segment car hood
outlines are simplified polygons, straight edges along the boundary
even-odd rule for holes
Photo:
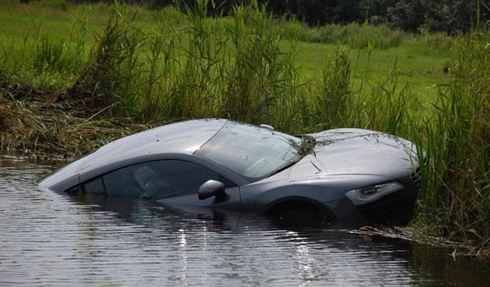
[[[414,144],[408,141],[398,137],[382,133],[369,130],[357,129],[335,129],[308,135],[315,139],[316,143],[313,152],[305,157],[291,168],[289,175],[289,179],[314,176],[343,175],[373,175],[380,176],[388,180],[410,175],[418,166]]]

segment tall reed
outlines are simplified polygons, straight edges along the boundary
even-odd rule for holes
[[[139,82],[141,75],[141,63],[139,60],[139,53],[137,49],[142,36],[137,25],[131,25],[137,14],[134,14],[127,19],[116,15],[119,13],[114,13],[109,20],[105,28],[104,32],[98,35],[97,42],[76,81],[73,86],[69,89],[68,94],[72,99],[82,101],[84,105],[90,109],[108,108],[110,106],[116,104],[120,104],[120,110],[131,109],[137,104],[137,92],[139,88]]]
[[[320,76],[316,80],[317,85],[311,96],[314,98],[314,104],[311,108],[314,113],[313,118],[322,124],[317,128],[327,128],[344,126],[348,122],[349,113],[348,108],[352,97],[351,90],[351,83],[350,81],[351,75],[350,53],[345,47],[341,47],[336,50],[335,54],[327,57],[326,65],[322,70]]]
[[[291,80],[293,65],[288,54],[281,51],[279,44],[281,37],[273,23],[273,19],[267,13],[264,6],[259,6],[256,1],[252,1],[252,6],[246,7],[234,6],[234,12],[233,23],[225,29],[230,36],[233,47],[233,53],[230,58],[231,64],[227,74],[227,81],[224,93],[222,115],[228,117],[251,122],[279,122],[277,110],[286,113],[288,99],[292,96],[288,87],[292,81]]]
[[[490,72],[490,55],[488,45],[490,33],[487,31],[474,34],[461,41],[458,64],[452,72],[453,78],[449,88],[441,91],[437,102],[430,111],[430,115],[420,127],[420,145],[426,149],[425,163],[422,167],[424,182],[424,191],[421,198],[420,219],[428,229],[429,234],[442,235],[452,239],[472,244],[478,243],[482,247],[490,248],[490,85],[488,79]]]

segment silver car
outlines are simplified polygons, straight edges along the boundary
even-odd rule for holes
[[[419,176],[416,149],[412,143],[399,137],[365,129],[334,129],[312,134],[293,136],[276,131],[269,125],[256,126],[223,119],[201,119],[170,124],[131,135],[107,144],[94,152],[69,164],[38,182],[43,189],[80,196],[125,197],[149,199],[168,207],[205,207],[214,210],[227,210],[264,213],[283,220],[324,223],[339,222],[350,223],[404,225],[413,217],[415,204],[421,181]]]

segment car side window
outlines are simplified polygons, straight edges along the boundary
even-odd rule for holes
[[[209,179],[219,180],[219,174],[192,162],[176,160],[162,160],[149,162],[135,166],[134,175],[138,183],[145,191],[148,197],[155,199],[160,199],[164,198],[196,194],[200,186]]]
[[[179,160],[160,160],[158,161],[152,161],[126,167],[109,173],[101,177],[84,184],[83,187],[86,192],[93,193],[105,193],[109,195],[138,198],[144,197],[154,199],[159,199],[196,194],[200,186],[205,182],[210,179],[222,181],[226,187],[235,185],[218,174],[200,165],[191,162]]]

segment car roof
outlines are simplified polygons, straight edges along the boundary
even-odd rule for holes
[[[82,169],[87,168],[93,169],[107,164],[107,161],[125,161],[134,158],[144,157],[149,155],[168,154],[187,154],[191,155],[211,138],[226,124],[227,120],[221,119],[203,119],[201,120],[193,120],[175,123],[162,126],[130,135],[112,142],[98,149],[88,157],[83,165]]]

